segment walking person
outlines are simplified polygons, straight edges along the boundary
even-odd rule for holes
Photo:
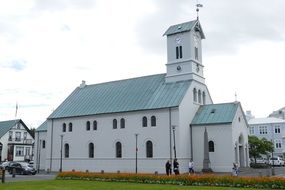
[[[192,157],[189,162],[189,166],[188,164],[189,170],[189,176],[192,172],[194,175],[194,163],[192,159]]]
[[[233,163],[232,174],[232,176],[238,176],[239,174],[239,168],[237,163]]]
[[[175,175],[179,175],[179,164],[176,158],[175,157],[173,164],[173,167],[174,169],[173,168]]]
[[[166,176],[167,174],[169,176],[171,173],[171,164],[169,160],[168,160],[165,165],[166,172]]]

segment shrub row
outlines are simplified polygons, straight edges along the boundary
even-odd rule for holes
[[[74,171],[72,172],[62,172],[57,175],[57,179],[70,180],[68,179],[101,181],[120,182],[147,183],[152,184],[171,184],[175,185],[196,186],[211,186],[234,187],[253,188],[257,188],[285,189],[285,178],[277,177],[239,177],[227,176],[205,175],[193,175],[189,176],[187,175],[173,176],[160,175],[140,174],[118,173],[120,174],[108,173],[103,174],[99,173],[79,172]]]

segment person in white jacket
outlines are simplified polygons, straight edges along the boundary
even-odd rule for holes
[[[194,163],[192,159],[190,159],[189,164],[189,176],[192,172],[194,175]]]

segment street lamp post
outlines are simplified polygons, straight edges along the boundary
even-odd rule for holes
[[[173,145],[174,155],[175,160],[176,158],[176,147],[175,134],[175,127],[177,126],[172,126],[173,134],[173,141],[174,147]]]
[[[63,135],[60,135],[61,139],[61,143],[60,156],[60,167],[59,172],[62,172],[62,156],[63,142]]]
[[[137,142],[138,140],[138,135],[140,134],[136,133],[135,135],[136,143],[135,142],[136,148],[135,161],[135,169],[136,175],[138,170],[137,166],[138,156],[137,158],[138,150]]]

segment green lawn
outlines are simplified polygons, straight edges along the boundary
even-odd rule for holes
[[[21,182],[15,182],[11,183],[0,184],[0,189],[3,190],[90,190],[135,190],[191,190],[230,190],[234,189],[241,190],[251,190],[247,188],[239,188],[241,189],[227,187],[229,188],[222,187],[224,188],[218,187],[208,187],[186,186],[169,185],[147,184],[126,183],[108,182],[82,181],[75,180],[49,180],[45,181]]]

